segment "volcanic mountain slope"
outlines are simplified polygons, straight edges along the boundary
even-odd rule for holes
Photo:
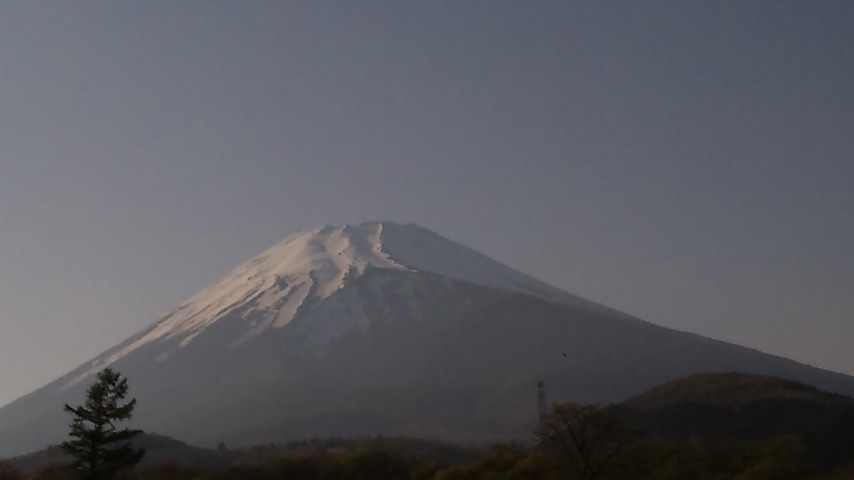
[[[536,420],[536,381],[545,380],[552,400],[615,401],[660,383],[697,372],[742,371],[775,375],[815,385],[830,391],[854,395],[854,379],[740,347],[659,327],[556,289],[421,227],[374,221],[356,226],[331,226],[295,234],[239,267],[142,332],[50,384],[0,409],[0,456],[35,450],[62,438],[68,422],[61,409],[63,402],[80,402],[95,372],[108,365],[128,376],[133,394],[138,399],[137,426],[206,446],[222,441],[235,446],[311,437],[389,434],[452,440],[529,439]]]

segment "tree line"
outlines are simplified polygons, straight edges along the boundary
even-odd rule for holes
[[[49,464],[25,475],[8,463],[0,463],[0,480],[302,480],[386,479],[395,480],[514,480],[518,479],[641,480],[787,480],[792,479],[834,480],[854,478],[854,465],[827,472],[813,472],[804,460],[803,447],[796,438],[782,436],[753,441],[694,439],[682,441],[649,436],[628,425],[609,409],[587,404],[570,403],[556,404],[543,417],[535,434],[535,446],[496,445],[470,461],[448,465],[434,459],[412,456],[390,448],[370,447],[330,454],[325,453],[213,468],[193,468],[174,463],[139,465],[146,453],[132,442],[141,432],[119,426],[132,417],[136,399],[125,401],[128,390],[127,380],[114,370],[106,369],[97,375],[97,381],[89,388],[83,405],[63,407],[72,417],[68,439],[61,447],[72,460],[69,464]]]

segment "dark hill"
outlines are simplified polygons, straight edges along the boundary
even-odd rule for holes
[[[668,383],[631,398],[615,407],[617,413],[629,423],[650,435],[680,441],[691,439],[738,440],[750,441],[781,437],[795,438],[802,444],[807,461],[815,468],[821,469],[854,461],[854,399],[825,392],[809,386],[773,377],[732,373],[696,375]]]
[[[192,467],[213,467],[225,465],[231,462],[233,454],[229,452],[222,452],[193,446],[165,436],[145,433],[134,439],[134,445],[145,449],[147,453],[143,463],[157,464],[173,462]],[[59,446],[51,446],[45,449],[11,459],[10,463],[23,471],[33,471],[41,466],[49,464],[70,463],[70,459],[66,456]]]
[[[675,405],[690,403],[725,408],[740,408],[757,402],[785,400],[800,400],[817,404],[850,403],[854,402],[850,397],[824,392],[815,387],[776,377],[735,373],[709,373],[694,375],[666,383],[628,399],[622,404],[638,409],[653,410]]]

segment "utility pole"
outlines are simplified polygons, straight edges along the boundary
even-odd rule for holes
[[[548,408],[544,383],[543,381],[539,381],[537,385],[538,393],[538,409],[539,431],[539,447],[541,451],[545,449],[545,439],[544,437],[546,425],[545,424],[548,413]]]

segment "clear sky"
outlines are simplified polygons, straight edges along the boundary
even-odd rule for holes
[[[236,265],[297,230],[325,224],[384,219],[418,223],[564,289],[660,324],[738,343],[854,375],[854,52],[854,2],[848,1],[393,1],[112,1],[38,2],[0,1],[0,405],[51,380],[148,325]]]

